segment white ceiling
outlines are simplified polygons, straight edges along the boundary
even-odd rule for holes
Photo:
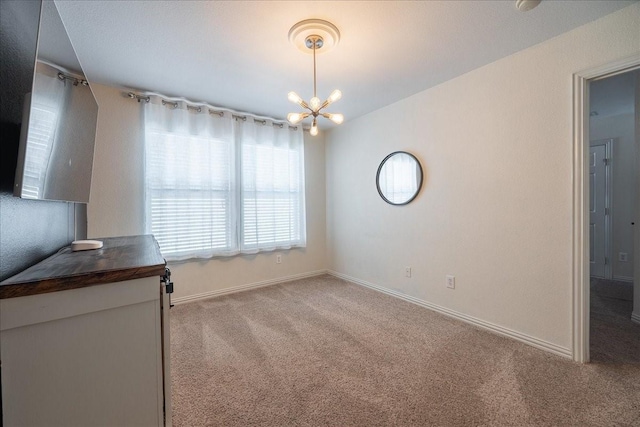
[[[330,111],[344,113],[346,121],[377,109],[584,24],[629,5],[635,1],[543,1],[537,8],[525,13],[518,11],[513,1],[213,1],[55,1],[88,79],[102,84],[152,91],[260,115],[281,118],[298,109],[287,100],[287,92],[294,90],[307,100],[312,96],[312,57],[301,52],[288,42],[288,31],[295,22],[311,18],[325,19],[336,25],[342,34],[339,45],[331,51],[318,56],[318,97],[325,98],[335,87],[342,90],[343,98],[331,106]],[[326,128],[336,125],[321,121]]]

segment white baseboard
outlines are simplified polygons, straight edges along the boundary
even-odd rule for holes
[[[632,313],[631,320],[636,323],[640,324],[640,313],[634,313],[636,312]]]
[[[633,283],[634,282],[634,278],[633,277],[623,276],[618,276],[614,275],[612,280],[625,282],[629,282]]]
[[[292,281],[317,276],[327,274],[327,270],[318,270],[316,271],[308,272],[294,275],[257,282],[207,292],[203,293],[185,296],[184,297],[172,298],[171,302],[174,304],[180,304],[208,298],[220,296],[254,289]]]
[[[389,289],[340,273],[328,269],[327,273],[334,276],[356,284],[360,285],[412,303],[487,330],[516,340],[540,349],[568,358],[572,358],[572,354],[570,349],[542,340],[520,332],[449,309],[396,291]]]

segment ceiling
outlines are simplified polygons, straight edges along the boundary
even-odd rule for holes
[[[287,100],[287,92],[294,90],[307,100],[312,96],[312,58],[289,43],[288,32],[292,25],[304,19],[315,18],[328,20],[339,28],[341,39],[335,49],[318,56],[318,96],[323,99],[336,87],[343,91],[343,98],[327,110],[345,114],[345,121],[365,114],[630,5],[635,1],[543,1],[537,8],[525,13],[518,11],[513,1],[299,1],[55,1],[89,82],[155,92],[264,116],[281,118],[298,109]],[[326,128],[336,126],[324,119],[320,124]]]

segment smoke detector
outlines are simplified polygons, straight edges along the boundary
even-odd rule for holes
[[[516,0],[516,8],[522,12],[525,12],[533,9],[539,5],[541,1],[542,0]]]

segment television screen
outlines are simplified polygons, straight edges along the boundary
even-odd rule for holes
[[[14,190],[15,195],[25,199],[56,200],[89,203],[98,106],[81,67],[54,2],[44,1],[42,7],[35,70],[31,92],[25,96],[24,108]]]

